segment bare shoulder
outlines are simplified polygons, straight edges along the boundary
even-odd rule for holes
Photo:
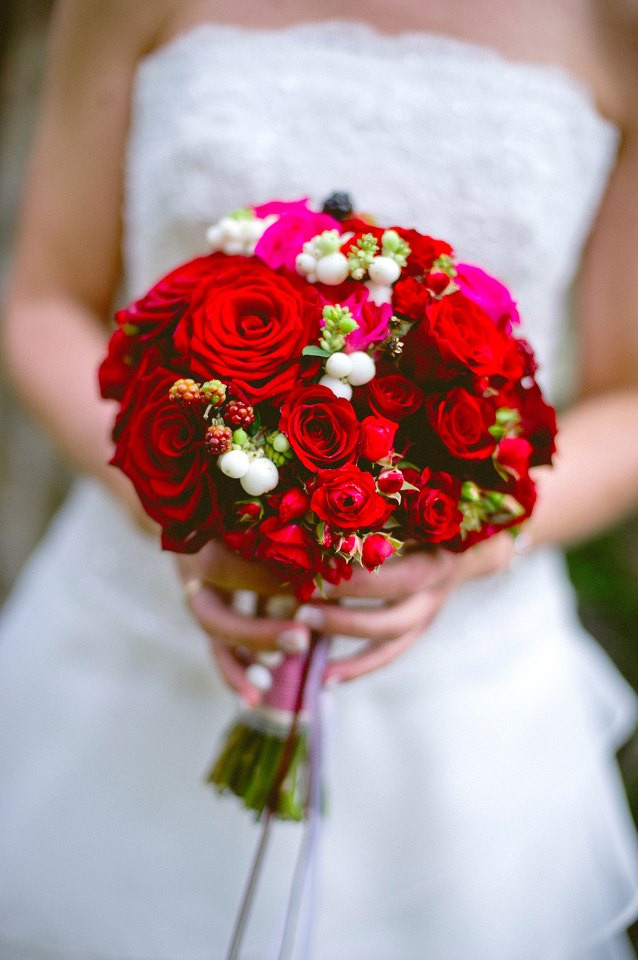
[[[78,60],[93,58],[98,51],[100,56],[135,59],[154,47],[158,37],[162,35],[167,21],[171,17],[176,4],[167,0],[153,0],[149,3],[143,0],[79,0],[57,0],[53,18],[53,45],[62,45],[73,50]]]
[[[597,0],[596,7],[601,27],[599,34],[604,65],[615,82],[616,99],[619,123],[624,127],[631,127],[638,134],[638,0]]]

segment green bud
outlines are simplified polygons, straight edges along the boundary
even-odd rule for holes
[[[240,446],[245,446],[249,439],[248,435],[244,429],[240,428],[233,432],[233,442]]]
[[[290,450],[290,443],[286,435],[282,433],[277,433],[274,437],[272,441],[272,445],[275,451],[282,454]]]
[[[339,329],[341,333],[347,334],[354,331],[354,330],[358,329],[359,325],[352,316],[342,318],[339,323]]]
[[[462,486],[461,497],[463,500],[471,502],[479,502],[481,498],[480,491],[477,485],[471,481],[465,481]]]
[[[233,211],[227,215],[229,219],[238,220],[250,220],[254,219],[254,213],[251,209],[243,207],[245,208],[239,208]]]

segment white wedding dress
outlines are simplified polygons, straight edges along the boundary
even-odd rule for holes
[[[420,642],[391,666],[336,691],[331,711],[327,773],[329,798],[319,876],[315,960],[618,960],[632,955],[624,933],[638,910],[638,873],[634,833],[612,755],[634,722],[634,695],[578,623],[562,558],[546,548],[516,561],[511,571],[462,587]],[[314,23],[271,32],[201,24],[147,57],[137,69],[126,174],[125,253],[128,295],[138,295],[169,267],[205,249],[204,228],[229,209],[253,202],[347,190],[382,223],[410,224],[453,242],[461,258],[484,266],[513,289],[549,390],[556,389],[566,295],[615,158],[618,131],[597,113],[586,90],[559,68],[511,62],[474,45],[428,34],[381,35],[354,23]],[[92,482],[81,481],[32,559],[6,609],[0,653],[0,959],[17,960],[222,960],[256,839],[255,825],[232,798],[218,799],[202,779],[237,704],[216,675],[205,638],[186,611],[171,557],[131,527],[114,502]],[[296,825],[280,825],[243,960],[264,959],[276,938],[298,834]]]

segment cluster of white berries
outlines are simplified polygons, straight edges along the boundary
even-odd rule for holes
[[[249,496],[257,497],[270,492],[277,487],[279,480],[279,472],[275,462],[265,455],[263,449],[242,449],[241,444],[235,444],[233,449],[219,456],[217,463],[220,469],[227,477],[239,480],[242,487]],[[287,453],[291,447],[287,437],[279,432],[272,440],[272,446],[276,453],[281,454]],[[241,435],[244,431],[237,431],[235,436]]]
[[[327,387],[337,396],[350,400],[352,396],[352,387],[364,385],[372,380],[377,372],[374,361],[368,354],[362,351],[355,351],[348,354],[344,352],[335,352],[326,360],[324,376],[320,379],[319,383]]]
[[[261,238],[266,229],[278,219],[276,215],[271,215],[262,219],[256,217],[249,211],[239,211],[235,214],[223,217],[220,221],[207,229],[206,239],[212,252],[222,252],[228,255],[237,255],[250,256],[254,255],[256,245]]]
[[[390,302],[392,295],[392,285],[399,279],[409,248],[393,229],[385,231],[382,237],[382,254],[372,254],[360,256],[348,257],[339,249],[353,237],[352,233],[339,234],[337,230],[329,230],[317,235],[303,245],[302,251],[296,258],[296,271],[312,283],[319,282],[328,285],[340,285],[350,276],[361,281],[367,272],[368,278],[366,283],[372,301],[378,304]],[[379,246],[373,239],[374,246],[377,251]]]
[[[272,460],[264,456],[251,456],[242,449],[234,449],[221,455],[218,459],[218,466],[225,475],[233,479],[238,479],[245,492],[251,496],[260,496],[275,489],[279,481],[278,469]]]

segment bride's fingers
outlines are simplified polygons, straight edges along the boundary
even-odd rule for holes
[[[379,645],[368,647],[353,656],[336,660],[330,662],[324,675],[324,684],[335,684],[350,681],[387,665],[406,651],[420,636],[420,630],[414,630],[394,640]]]
[[[308,648],[310,637],[308,628],[301,623],[279,618],[263,618],[244,615],[233,609],[223,598],[219,592],[198,581],[193,581],[191,590],[188,582],[184,588],[192,612],[201,626],[213,638],[220,638],[233,647],[242,647],[256,651],[270,651],[281,650],[288,653],[299,653]]]
[[[336,586],[326,586],[326,593],[330,598],[351,597],[391,599],[407,596],[428,588],[435,588],[452,576],[458,563],[458,556],[441,550],[436,552],[415,552],[387,561],[373,574],[363,569],[354,569],[351,579]]]
[[[239,660],[234,651],[218,638],[212,636],[210,640],[212,651],[218,670],[229,687],[237,692],[247,706],[253,707],[258,705],[261,700],[261,693],[249,680],[246,674],[246,665]]]
[[[436,590],[421,591],[398,603],[373,608],[349,607],[330,604],[303,605],[296,613],[296,620],[327,635],[342,635],[367,639],[374,643],[384,643],[398,638],[411,631],[425,629],[434,618],[447,598],[450,588],[440,588]]]
[[[227,591],[246,590],[265,595],[284,594],[290,591],[266,566],[260,563],[245,560],[235,553],[229,550],[220,542],[211,540],[194,555],[180,555],[177,560],[183,580],[197,577],[214,586]]]

